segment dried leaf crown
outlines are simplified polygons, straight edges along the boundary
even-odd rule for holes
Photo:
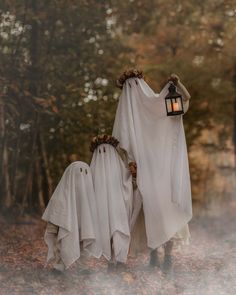
[[[116,148],[119,143],[119,141],[114,137],[110,135],[104,134],[100,135],[99,135],[93,138],[90,145],[90,151],[93,152],[99,145],[104,144],[109,144]]]
[[[122,75],[117,79],[116,84],[118,88],[122,89],[123,87],[123,85],[127,79],[132,78],[144,78],[143,72],[141,70],[135,69],[132,69],[124,71]]]

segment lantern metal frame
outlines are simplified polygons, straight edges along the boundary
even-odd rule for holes
[[[167,116],[174,116],[184,114],[183,99],[181,94],[176,91],[176,87],[174,83],[172,82],[170,82],[170,84],[169,89],[168,87],[169,92],[165,98],[165,102],[166,108]],[[174,110],[173,105],[174,103],[178,103],[178,105],[180,109],[176,111]],[[171,110],[169,110],[168,106],[168,102],[170,104],[171,108]]]

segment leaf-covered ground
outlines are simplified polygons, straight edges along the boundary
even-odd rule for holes
[[[174,254],[174,262],[172,270],[166,275],[158,268],[148,268],[149,256],[143,254],[136,258],[130,258],[127,265],[127,269],[113,270],[108,270],[105,260],[85,259],[75,264],[63,274],[55,274],[50,267],[44,267],[45,259],[47,250],[43,240],[43,236],[45,225],[39,218],[32,218],[8,222],[4,217],[0,216],[0,295],[11,294],[42,294],[66,294],[70,295],[77,294],[85,295],[94,294],[106,294],[110,295],[121,294],[138,294],[157,295],[165,294],[169,295],[186,294],[207,295],[236,294],[236,204],[232,202],[229,208],[216,216],[207,216],[195,217],[190,224],[192,239],[191,245],[185,247],[181,250],[175,249]]]

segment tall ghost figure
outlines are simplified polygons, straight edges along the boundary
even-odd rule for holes
[[[118,139],[120,143],[120,147],[127,151],[129,162],[136,162],[137,166],[137,185],[142,197],[144,215],[147,240],[147,246],[152,249],[155,249],[167,242],[185,227],[192,217],[192,210],[191,191],[188,158],[186,144],[182,115],[170,117],[166,116],[165,99],[168,92],[169,82],[167,83],[159,94],[155,93],[144,80],[142,77],[131,77],[124,81],[115,118],[112,135]],[[189,101],[184,101],[184,112],[188,111]]]

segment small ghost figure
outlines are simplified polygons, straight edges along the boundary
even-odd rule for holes
[[[109,141],[105,140],[101,141],[94,150],[90,167],[92,172],[97,204],[99,225],[101,229],[101,236],[102,254],[108,261],[108,265],[117,265],[126,263],[130,242],[130,222],[132,210],[132,198],[133,194],[132,187],[132,177],[129,171],[125,166],[114,145],[105,143]]]
[[[54,270],[63,271],[71,266],[76,260],[80,258],[82,250],[85,250],[98,259],[102,253],[99,239],[100,235],[98,224],[98,219],[95,196],[91,173],[89,165],[81,161],[77,161],[72,163],[67,167],[52,196],[48,204],[42,217],[47,223],[44,239],[48,247],[47,263],[52,259],[54,262]]]

